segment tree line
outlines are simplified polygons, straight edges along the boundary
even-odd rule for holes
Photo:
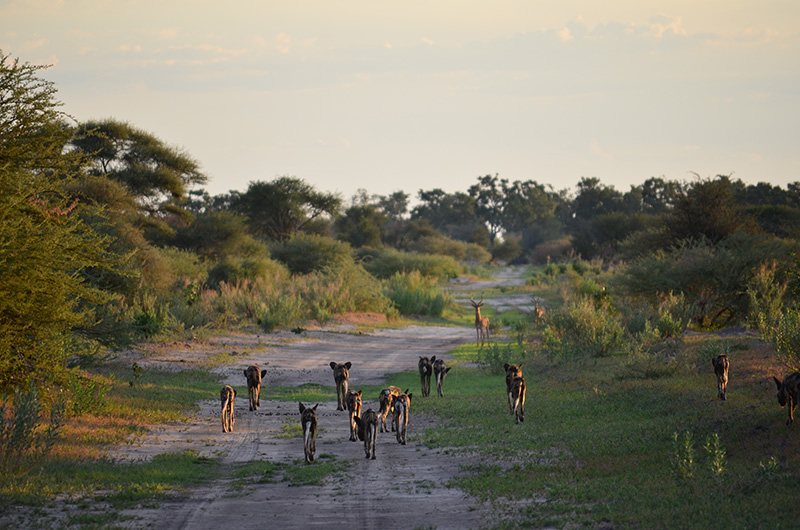
[[[628,288],[645,296],[677,289],[707,294],[709,315],[735,315],[741,296],[719,303],[706,292],[719,283],[741,281],[767,258],[781,263],[778,274],[789,279],[794,268],[792,257],[800,231],[800,181],[783,188],[766,183],[747,185],[730,175],[697,176],[684,182],[653,177],[623,193],[592,178],[581,178],[573,192],[528,180],[511,180],[495,175],[480,176],[465,191],[419,190],[413,208],[407,191],[371,196],[365,189],[346,201],[340,195],[320,190],[294,175],[250,183],[246,189],[211,196],[202,186],[209,181],[195,158],[136,126],[113,119],[78,122],[61,111],[55,86],[41,77],[41,68],[0,53],[0,389],[5,392],[41,379],[58,386],[66,368],[81,353],[118,342],[153,321],[166,318],[155,300],[181,289],[186,308],[197,302],[200,285],[214,289],[244,281],[290,281],[297,276],[326,273],[328,282],[348,284],[344,274],[331,272],[334,268],[385,279],[409,265],[396,265],[383,274],[367,266],[379,258],[406,259],[408,255],[445,255],[455,263],[486,264],[491,262],[546,263],[580,258],[629,263]],[[741,272],[739,278],[699,279],[679,269],[668,275],[667,265],[677,254],[714,257],[705,263]],[[257,316],[259,308],[245,301],[243,312]],[[321,316],[337,309],[315,308]],[[377,295],[352,295],[374,301]]]

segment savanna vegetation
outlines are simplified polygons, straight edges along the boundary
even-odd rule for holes
[[[249,184],[249,188],[211,197],[202,187],[208,180],[197,160],[138,127],[112,119],[81,123],[61,112],[56,87],[42,77],[42,68],[0,54],[0,494],[5,501],[33,502],[59,494],[102,488],[114,499],[152,498],[180,482],[187,485],[212,475],[214,462],[188,454],[131,473],[102,460],[103,448],[129,439],[151,423],[178,419],[219,385],[211,374],[153,374],[143,386],[136,368],[117,364],[113,352],[138,341],[199,337],[248,327],[270,332],[352,312],[378,312],[390,317],[469,324],[471,315],[458,307],[446,281],[462,275],[482,276],[498,262],[530,266],[528,282],[517,291],[539,298],[547,313],[541,321],[521,312],[489,315],[505,337],[480,351],[470,347],[455,355],[484,367],[450,375],[447,411],[421,408],[447,416],[448,429],[424,435],[426,444],[491,454],[502,463],[478,467],[457,485],[483,499],[529,499],[523,521],[534,526],[577,522],[677,526],[759,526],[758,512],[780,527],[800,476],[793,434],[778,427],[764,384],[769,371],[800,369],[800,281],[797,262],[800,237],[800,181],[783,188],[766,183],[747,185],[727,174],[676,181],[652,177],[624,192],[583,177],[573,191],[488,174],[464,191],[419,190],[414,207],[404,190],[383,197],[363,191],[348,201],[291,175]],[[723,350],[742,357],[745,386],[724,411],[707,405],[709,357]],[[508,360],[525,361],[532,429],[514,429],[503,410],[501,365]],[[686,331],[711,332],[741,326],[754,334],[732,342],[687,340]],[[710,496],[725,505],[730,524],[722,525],[707,510]],[[137,494],[130,494],[128,478],[146,475]],[[182,468],[187,475],[158,477],[165,467]],[[486,408],[484,396],[499,390],[500,397]]]

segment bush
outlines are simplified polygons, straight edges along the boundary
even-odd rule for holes
[[[483,368],[487,372],[492,375],[500,375],[505,374],[504,364],[509,363],[513,363],[513,354],[511,345],[507,343],[503,349],[497,343],[493,343],[485,349],[481,349],[478,353],[477,360],[477,364]]]
[[[63,426],[64,410],[64,400],[59,400],[52,408],[49,415],[49,421],[46,427],[40,424],[43,413],[39,395],[35,387],[31,387],[27,392],[23,393],[19,389],[15,390],[14,407],[8,412],[5,403],[0,404],[0,469],[3,475],[9,475],[17,473],[49,453],[58,437]]]
[[[452,295],[443,291],[434,278],[425,277],[418,271],[413,271],[409,273],[397,273],[386,283],[386,294],[401,314],[408,315],[420,315],[436,317],[441,317],[445,308],[454,302]]]
[[[464,269],[451,257],[439,255],[404,252],[393,249],[378,249],[364,247],[357,252],[365,269],[374,276],[381,279],[389,279],[398,273],[409,273],[415,270],[424,276],[439,279],[450,279],[458,277]]]
[[[353,263],[352,249],[349,244],[323,236],[306,234],[299,234],[288,241],[272,245],[270,249],[273,257],[283,263],[293,274],[308,274],[315,271],[321,271],[325,269],[348,266]]]
[[[224,258],[209,270],[207,284],[216,289],[221,283],[233,284],[244,281],[275,277],[288,277],[288,272],[284,266],[265,255],[246,257],[229,256]]]
[[[597,305],[590,299],[580,297],[566,303],[562,309],[551,313],[543,335],[543,346],[554,359],[562,359],[586,357],[602,357],[607,356],[624,345],[626,339],[622,327],[612,316],[607,302]]]

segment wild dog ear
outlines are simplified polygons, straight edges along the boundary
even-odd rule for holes
[[[330,362],[330,366],[334,371],[336,368],[336,363],[334,362]]]
[[[236,389],[233,389],[233,394],[235,398],[238,394]]]
[[[304,406],[302,402],[299,402],[299,410],[301,414],[305,411],[306,407]]]
[[[247,377],[248,373],[247,375],[247,371],[246,368],[243,372],[244,376]]]
[[[362,390],[360,389],[357,393],[358,397],[360,398],[362,395]]]
[[[261,377],[264,378],[266,376],[267,370],[261,370]]]
[[[782,389],[782,382],[774,376],[773,377],[773,378],[779,391]]]
[[[412,397],[412,394],[411,393],[407,393],[408,400],[410,401]]]
[[[448,367],[445,369],[445,373],[448,373],[452,367]]]
[[[319,404],[317,404],[310,410],[313,410],[315,413]]]
[[[507,370],[509,369],[511,365],[509,363],[505,363],[504,366],[505,371],[509,371]]]
[[[346,361],[345,366],[348,370],[351,369],[352,364],[351,362],[347,362]]]
[[[436,357],[435,355],[430,358],[430,362],[433,363],[436,361]]]

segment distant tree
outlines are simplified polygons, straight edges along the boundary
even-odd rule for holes
[[[341,199],[337,194],[319,192],[300,178],[289,176],[282,176],[270,182],[251,182],[246,192],[232,196],[231,207],[236,211],[246,216],[250,227],[256,235],[267,240],[286,241],[310,222],[324,215],[334,216],[341,208]]]
[[[375,206],[370,204],[354,204],[345,211],[343,215],[336,219],[334,226],[338,239],[347,242],[352,246],[356,248],[367,246],[377,247],[382,245],[381,230],[382,226],[388,221],[388,217]]]
[[[478,179],[478,183],[469,188],[469,196],[475,200],[475,210],[480,219],[485,222],[490,234],[490,244],[493,246],[495,240],[503,229],[505,209],[507,202],[508,179],[500,179],[498,175],[493,176],[487,175]]]
[[[651,177],[644,182],[641,187],[643,210],[646,213],[659,214],[668,212],[674,205],[678,193],[681,188],[680,182],[666,180],[662,178]]]
[[[589,178],[583,177],[578,185],[576,195],[573,201],[573,205],[575,217],[581,219],[591,219],[597,215],[606,214],[621,210],[623,195],[611,186],[607,186],[600,183],[599,179],[595,177]]]
[[[485,247],[489,246],[489,235],[488,230],[476,212],[476,200],[463,192],[449,194],[437,188],[429,191],[419,190],[418,195],[420,202],[411,212],[411,220],[426,220],[432,227],[451,238],[478,244]]]
[[[667,221],[667,226],[674,241],[703,238],[715,243],[738,231],[754,231],[755,224],[752,219],[744,215],[736,199],[736,188],[729,176],[719,175],[715,178],[702,179],[698,176],[697,180],[679,190],[676,195],[674,207]]]

